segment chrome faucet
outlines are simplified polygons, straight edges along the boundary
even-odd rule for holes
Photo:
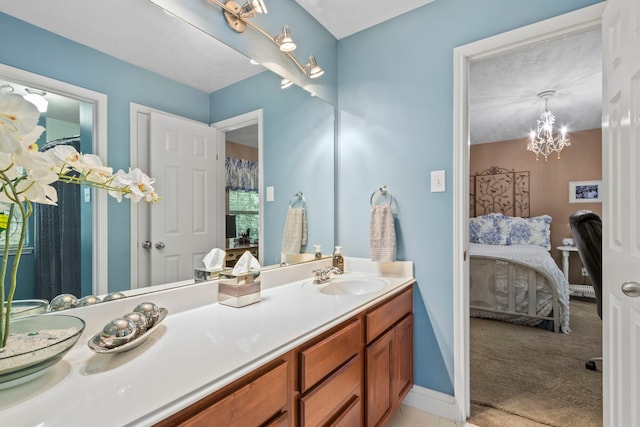
[[[336,274],[342,274],[342,271],[338,268],[332,266],[328,266],[330,267],[320,268],[312,271],[315,275],[313,283],[316,284],[323,284],[329,282],[331,279],[331,273]]]

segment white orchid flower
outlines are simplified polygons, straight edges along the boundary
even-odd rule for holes
[[[21,96],[12,94],[0,96],[0,152],[8,153],[12,153],[20,148],[20,137],[32,131],[37,124],[40,114],[37,108],[31,103],[27,101]]]
[[[51,160],[55,166],[54,166],[53,170],[60,175],[64,175],[68,173],[72,170],[76,170],[82,167],[80,163],[81,154],[73,147],[68,145],[58,145],[46,151],[45,153]]]
[[[126,173],[122,170],[120,170],[114,175],[113,180],[110,185],[115,188],[120,188],[125,189],[125,197],[130,198],[133,202],[137,202],[143,199],[147,201],[158,201],[159,197],[155,193],[153,186],[154,180],[146,175],[140,169],[136,168]],[[119,195],[115,192],[110,191],[110,194],[119,201],[121,200],[121,195]]]
[[[58,175],[47,169],[34,170],[22,180],[20,180],[16,186],[16,189],[20,196],[21,200],[28,200],[32,202],[51,205],[57,205],[57,191],[51,184],[59,179]]]
[[[88,181],[100,184],[106,183],[113,178],[113,168],[106,166],[104,166],[99,156],[91,154],[85,154],[81,156],[81,161],[83,170],[79,171]]]
[[[33,131],[23,136],[20,141],[20,149],[12,154],[12,158],[15,165],[22,167],[28,170],[50,169],[53,165],[52,160],[46,154],[39,152],[36,142],[44,130],[44,128],[40,126],[36,126]]]
[[[16,166],[14,163],[14,158],[12,154],[0,152],[0,173],[2,173],[2,177],[0,177],[0,184],[6,181],[10,181],[14,180],[20,175]]]

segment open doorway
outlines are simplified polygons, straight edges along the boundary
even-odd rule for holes
[[[227,252],[226,267],[232,267],[238,259],[248,250],[263,265],[264,247],[263,237],[264,233],[264,201],[262,192],[263,170],[263,140],[262,125],[263,117],[262,110],[257,110],[211,124],[217,131],[218,145],[224,147],[225,171],[233,170],[232,173],[227,173],[224,181],[225,191],[225,250]]]
[[[225,193],[225,203],[226,225],[225,232],[226,242],[225,249],[227,256],[224,267],[232,268],[247,250],[257,259],[259,259],[260,211],[259,182],[259,168],[260,170],[258,139],[259,127],[256,122],[236,129],[231,130],[225,133],[225,168],[226,172]]]
[[[557,39],[582,32],[599,28],[604,5],[597,5],[574,12],[455,49],[454,80],[454,95],[456,107],[454,114],[454,281],[454,331],[456,345],[455,356],[455,390],[461,419],[465,419],[471,414],[470,379],[472,374],[469,370],[469,332],[470,328],[469,313],[470,296],[469,291],[468,223],[470,203],[469,198],[470,153],[469,80],[470,66],[473,62],[497,56],[552,39]]]

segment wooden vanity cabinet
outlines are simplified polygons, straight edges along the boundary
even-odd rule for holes
[[[365,314],[366,340],[365,382],[366,394],[366,427],[385,425],[401,403],[413,384],[413,341],[412,288],[408,288],[397,296],[383,303]]]
[[[381,426],[389,420],[413,384],[413,341],[412,288],[409,287],[372,308],[357,315],[303,344],[159,423],[155,426],[287,427],[326,426],[336,427]]]

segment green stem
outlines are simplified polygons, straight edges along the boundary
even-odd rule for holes
[[[8,335],[8,330],[9,324],[5,323],[5,310],[4,306],[5,296],[5,280],[8,262],[9,249],[7,228],[10,227],[11,220],[14,208],[14,204],[11,204],[8,222],[7,223],[7,227],[4,231],[5,237],[3,251],[2,267],[0,273],[0,313],[2,313],[2,317],[0,319],[0,348],[4,348],[6,344],[5,335]],[[10,315],[10,304],[7,302],[7,322]],[[0,231],[0,236],[2,236],[2,231]]]
[[[12,265],[11,278],[11,283],[7,301],[8,301],[5,320],[6,329],[4,338],[3,339],[2,347],[6,346],[6,342],[9,334],[10,318],[10,309],[17,285],[17,277],[18,269],[26,237],[28,219],[31,215],[33,211],[31,201],[25,200],[24,204],[20,203],[16,204],[19,208],[22,219],[20,239],[16,251]],[[5,247],[7,244],[5,239],[5,241]]]
[[[5,190],[9,189],[12,193],[6,195],[15,202],[11,204],[7,227],[5,231],[4,253],[1,276],[1,285],[4,290],[9,249],[8,234],[6,230],[10,227],[16,205],[18,207],[22,220],[20,238],[12,264],[11,278],[9,290],[7,297],[7,306],[4,312],[4,321],[0,328],[0,348],[4,348],[7,342],[10,328],[10,317],[11,307],[17,284],[17,273],[26,235],[28,219],[31,215],[33,211],[31,201],[25,200],[24,204],[20,202],[14,183],[11,182],[4,171],[0,171],[0,178],[7,183],[4,187]],[[0,301],[2,305],[4,309],[4,301]]]

